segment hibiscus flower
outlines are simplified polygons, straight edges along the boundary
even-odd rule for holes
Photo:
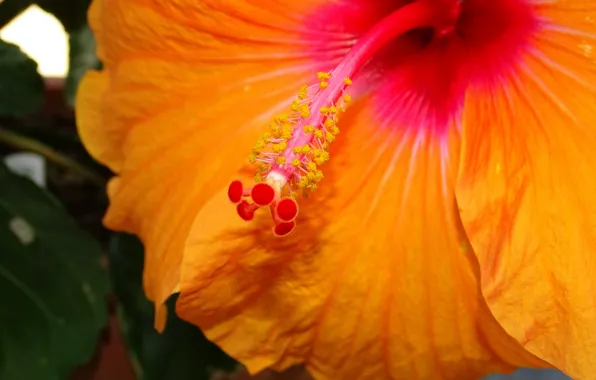
[[[518,367],[557,367],[576,379],[590,379],[596,371],[592,353],[596,346],[596,255],[596,69],[592,46],[596,41],[596,3],[583,0],[303,0],[94,0],[90,15],[104,69],[84,77],[77,100],[77,119],[83,141],[93,156],[117,173],[108,188],[111,203],[104,222],[108,227],[138,234],[146,246],[144,285],[148,297],[156,304],[156,327],[162,330],[166,317],[163,301],[178,291],[177,314],[202,328],[206,335],[254,373],[269,367],[280,370],[302,362],[316,379],[475,379],[491,372],[508,372]]]

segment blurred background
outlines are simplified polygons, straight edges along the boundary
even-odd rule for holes
[[[251,379],[237,363],[204,338],[199,329],[175,318],[173,311],[164,333],[160,335],[153,328],[153,307],[144,297],[142,287],[143,247],[135,237],[106,231],[100,221],[108,203],[103,189],[111,173],[88,157],[77,135],[73,107],[78,81],[87,70],[102,67],[95,54],[95,41],[86,21],[89,0],[0,0],[0,300],[0,380],[191,380]],[[489,380],[561,380],[569,378],[556,371],[536,371],[523,369],[510,376],[492,375]],[[271,380],[275,379],[304,380],[309,378],[300,367],[282,374],[264,373],[252,379]]]

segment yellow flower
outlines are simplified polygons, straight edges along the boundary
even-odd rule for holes
[[[81,136],[92,155],[116,172],[108,190],[111,203],[104,222],[108,227],[139,234],[146,246],[145,291],[156,306],[156,327],[165,326],[164,300],[179,291],[177,314],[202,328],[208,337],[254,372],[270,367],[280,370],[302,362],[317,379],[476,379],[489,372],[506,372],[518,367],[558,367],[577,380],[593,378],[596,328],[596,259],[596,152],[596,69],[592,48],[596,40],[596,5],[584,0],[511,0],[323,1],[95,0],[89,14],[105,69],[85,76],[77,100],[77,118]]]

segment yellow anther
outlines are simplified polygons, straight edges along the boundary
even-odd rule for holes
[[[255,173],[253,178],[256,183],[259,183],[263,181],[262,175],[259,173]]]
[[[320,170],[318,170],[314,172],[315,178],[314,180],[317,182],[321,181],[322,180],[324,176],[323,177],[323,172]]]
[[[313,162],[309,162],[307,165],[307,170],[309,171],[313,171],[317,170],[317,165]]]
[[[306,188],[309,184],[310,183],[306,176],[302,176],[298,184],[300,188]]]
[[[288,139],[292,137],[292,130],[293,132],[292,126],[288,125],[284,125],[281,132],[281,137],[285,139]]]
[[[327,115],[329,111],[330,110],[326,107],[321,107],[320,109],[320,113],[324,115]]]
[[[315,154],[314,161],[317,165],[321,165],[326,161],[330,159],[330,157],[329,153],[324,151],[320,151],[320,153],[316,155]]]
[[[312,133],[314,131],[314,127],[309,125],[307,125],[303,127],[303,131],[306,133]]]
[[[288,115],[284,114],[283,114],[275,117],[275,122],[280,125],[282,125],[288,122]]]
[[[318,138],[322,138],[323,136],[323,132],[319,129],[318,129],[314,131],[314,136]]]
[[[306,153],[305,154],[310,152],[310,147],[309,145],[306,145],[302,146],[302,153]]]
[[[248,158],[249,163],[251,163],[251,164],[256,162],[257,161],[257,157],[255,153],[251,153]]]
[[[296,147],[294,148],[293,149],[293,153],[297,154],[301,154],[302,152],[302,147]]]
[[[329,110],[328,108],[330,114],[334,114],[337,113],[337,108],[335,106],[331,106],[330,108],[329,106]]]
[[[344,83],[348,86],[352,85],[353,82],[352,81],[350,78],[344,78]]]
[[[334,123],[333,119],[327,119],[325,120],[324,125],[327,129],[333,128],[335,125],[335,121]]]
[[[317,189],[317,185],[315,183],[311,183],[306,186],[307,189],[313,191]]]
[[[350,103],[352,101],[352,97],[349,95],[345,95],[343,98],[344,102],[346,103]]]
[[[320,83],[320,88],[325,89],[328,87],[329,83],[324,81],[323,81],[321,82]]]
[[[340,132],[339,128],[336,126],[335,126],[330,129],[330,133],[332,133],[332,134],[337,136]]]
[[[335,140],[335,136],[333,134],[329,133],[327,133],[326,136],[326,141],[330,143],[334,141]]]
[[[319,72],[317,75],[318,79],[321,80],[329,79],[330,78],[330,74],[326,72]]]
[[[311,113],[307,105],[303,105],[301,108],[300,112],[302,117],[305,118],[306,118],[310,117]]]
[[[253,149],[253,152],[257,153],[258,152],[265,148],[266,144],[266,142],[261,138],[259,139],[258,139]]]
[[[299,167],[301,165],[301,161],[299,159],[295,159],[292,161],[292,165],[296,167]]]
[[[307,87],[306,85],[301,87],[298,94],[298,98],[301,100],[303,100],[307,97],[308,89],[308,85]]]
[[[291,108],[292,111],[296,112],[300,111],[301,108],[299,104],[293,103],[290,108]]]
[[[277,156],[276,163],[282,165],[286,164],[286,157],[282,156],[279,156],[278,158]]]
[[[286,142],[281,142],[277,144],[274,144],[273,147],[274,148],[272,148],[275,153],[280,153],[284,151],[287,147],[287,146]]]

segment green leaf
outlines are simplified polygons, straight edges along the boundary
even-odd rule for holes
[[[0,312],[0,380],[65,380],[75,368],[87,362],[95,351],[99,333],[107,323],[106,297],[109,291],[108,273],[100,266],[100,246],[70,218],[56,200],[27,179],[12,173],[0,164],[0,295],[2,306]]]
[[[87,71],[93,69],[99,69],[101,65],[96,53],[96,42],[93,33],[87,23],[75,30],[72,30],[69,36],[69,43],[70,47],[69,54],[69,70],[66,81],[65,90],[65,96],[66,102],[70,107],[74,107],[76,93],[80,80]]]
[[[0,83],[0,115],[19,116],[25,115],[38,110],[42,103],[44,92],[44,85],[43,80],[37,69],[37,63],[30,58],[15,45],[0,40]]]
[[[142,287],[143,248],[140,242],[134,236],[123,234],[115,234],[110,244],[109,253],[113,289],[118,299],[120,325],[128,345],[130,354],[139,380],[161,380],[166,379],[187,380],[208,380],[216,371],[233,371],[238,365],[215,345],[207,340],[198,328],[177,318],[174,311],[175,296],[168,301],[168,323],[162,335],[153,329],[153,305],[145,298]]]

